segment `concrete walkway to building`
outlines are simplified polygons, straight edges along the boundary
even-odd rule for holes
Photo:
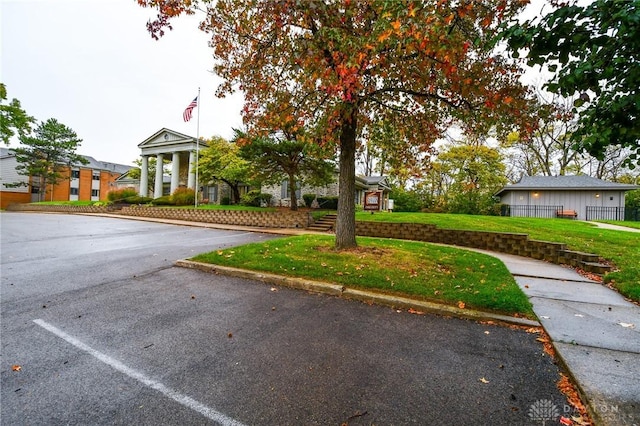
[[[589,221],[588,223],[589,223],[598,227],[601,228],[612,230],[640,233],[640,229],[633,228],[606,223],[598,222],[593,222]]]
[[[640,307],[624,299],[620,294],[600,283],[587,279],[570,268],[528,258],[481,250],[470,249],[496,257],[504,263],[533,305],[533,309],[550,338],[558,356],[578,386],[597,425],[611,426],[626,425],[640,426]],[[155,221],[184,225],[236,229],[290,235],[310,233],[301,229],[267,229],[132,217],[129,219]],[[441,313],[445,315],[456,315],[449,307],[443,306]],[[499,319],[487,315],[486,319]]]
[[[552,341],[558,355],[573,377],[584,397],[597,424],[606,425],[640,425],[640,307],[626,300],[618,293],[597,282],[585,278],[572,269],[532,259],[492,252],[484,252],[503,261],[521,288],[530,299],[536,314]]]

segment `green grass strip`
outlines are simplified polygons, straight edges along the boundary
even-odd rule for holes
[[[331,236],[307,235],[272,240],[199,255],[191,260],[202,262],[294,277],[298,277],[343,285],[361,289],[367,289],[455,305],[462,301],[467,308],[534,317],[530,303],[502,262],[490,256],[465,250],[418,242],[371,238],[358,238],[358,249],[338,252],[334,249],[335,238]]]

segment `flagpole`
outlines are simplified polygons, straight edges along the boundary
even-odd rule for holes
[[[200,87],[198,88],[197,105],[198,113],[197,122],[197,126],[196,149],[196,162],[195,185],[195,208],[199,207],[198,206],[198,200],[200,191],[199,188],[199,178],[198,174],[199,170],[199,133],[200,109],[200,104],[201,100],[200,95]]]

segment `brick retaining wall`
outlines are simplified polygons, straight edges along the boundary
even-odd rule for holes
[[[431,224],[397,223],[362,221],[356,221],[356,235],[364,236],[412,240],[475,248],[533,258],[557,264],[565,264],[582,269],[589,272],[602,273],[606,271],[606,266],[597,264],[600,257],[594,254],[576,252],[567,250],[566,245],[561,243],[532,240],[525,234],[441,229]]]
[[[166,208],[162,208],[139,206],[126,206],[119,213],[127,216],[146,217],[222,224],[244,226],[250,226],[270,228],[305,228],[309,226],[312,221],[308,212],[279,212],[220,210],[184,209]]]
[[[26,204],[25,204],[12,203],[7,206],[6,210],[11,211],[27,211],[48,212],[71,213],[113,213],[119,208],[112,206],[97,206],[57,205]]]

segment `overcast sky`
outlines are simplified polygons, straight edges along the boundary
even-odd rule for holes
[[[130,165],[139,155],[138,144],[161,128],[165,127],[193,136],[197,133],[197,108],[190,122],[183,122],[182,113],[201,88],[200,118],[200,137],[219,135],[229,139],[232,135],[232,128],[241,126],[242,96],[237,95],[223,99],[215,98],[214,91],[221,81],[210,72],[212,65],[211,51],[207,46],[208,37],[196,27],[200,19],[188,17],[175,20],[171,31],[158,41],[152,39],[146,29],[146,21],[155,15],[151,9],[143,9],[133,0],[0,0],[1,58],[0,81],[7,85],[8,99],[17,98],[28,113],[41,122],[53,117],[73,129],[83,141],[78,153],[91,156],[98,160]]]
[[[41,122],[53,117],[73,129],[83,141],[78,153],[91,156],[98,160],[130,165],[140,156],[137,145],[157,131],[164,127],[193,136],[197,135],[197,108],[191,121],[183,122],[182,113],[201,87],[199,135],[206,138],[217,135],[230,139],[233,129],[241,126],[242,94],[220,99],[213,95],[220,81],[211,71],[212,61],[207,35],[196,28],[201,16],[179,18],[173,21],[173,29],[158,41],[152,39],[146,29],[145,23],[156,14],[153,10],[140,8],[135,0],[0,0],[1,55],[0,79],[7,87],[9,99],[17,98],[28,113]],[[534,0],[538,9],[543,0]]]

